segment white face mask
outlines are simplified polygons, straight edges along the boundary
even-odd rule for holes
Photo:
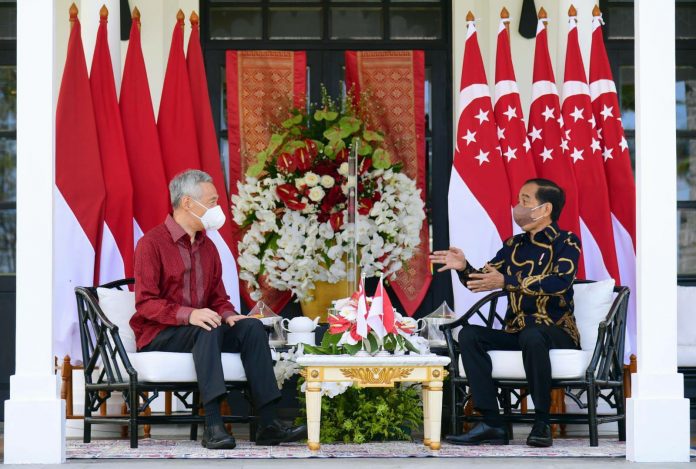
[[[226,217],[221,207],[217,204],[215,207],[209,208],[194,199],[193,199],[197,204],[207,209],[201,218],[194,213],[190,212],[195,216],[200,219],[203,225],[204,229],[209,230],[217,230],[221,228],[224,224],[226,220]]]

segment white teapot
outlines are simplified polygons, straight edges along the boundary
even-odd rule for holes
[[[292,318],[291,320],[287,319],[288,318],[282,320],[281,324],[284,330],[288,332],[297,333],[303,333],[313,332],[318,324],[319,320],[319,316],[313,320],[307,317],[301,316]]]

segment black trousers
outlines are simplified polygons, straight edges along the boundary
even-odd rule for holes
[[[479,326],[467,325],[459,332],[459,344],[464,369],[469,382],[475,408],[480,411],[498,411],[497,390],[492,377],[492,363],[487,351],[498,350],[522,351],[523,361],[525,372],[536,411],[543,413],[549,413],[552,376],[549,349],[576,349],[577,347],[570,336],[558,326],[544,326],[528,327],[517,333],[509,333],[502,330],[494,330]]]
[[[237,322],[232,327],[224,323],[208,332],[197,326],[175,326],[162,330],[141,352],[154,351],[192,353],[202,402],[206,404],[226,393],[221,357],[221,353],[240,353],[242,362],[251,391],[253,403],[256,409],[281,398],[273,370],[273,363],[268,343],[268,336],[261,322],[254,319],[245,319]]]

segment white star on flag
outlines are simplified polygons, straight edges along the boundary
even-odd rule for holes
[[[485,152],[481,149],[479,153],[479,154],[474,158],[478,160],[480,165],[482,165],[484,161],[487,162],[489,162],[488,158],[489,152]]]
[[[479,114],[478,114],[474,117],[477,118],[479,121],[480,126],[483,122],[484,121],[488,121],[488,115],[489,111],[485,111],[484,113],[483,109],[480,109]]]
[[[576,122],[580,119],[584,119],[584,117],[582,113],[582,109],[577,107],[574,107],[574,111],[571,113],[569,114],[574,118],[574,122]]]
[[[598,129],[597,133],[599,138],[601,139],[599,140],[603,139],[602,133],[603,129],[604,128],[599,128],[601,129]]]
[[[557,120],[558,123],[561,128],[565,127],[564,126],[564,120],[562,115],[559,115],[559,118]]]
[[[531,143],[530,145],[529,139],[525,138],[525,140],[523,144],[524,148],[525,148],[525,152],[529,152],[531,148]]]
[[[566,129],[565,132],[565,138],[566,140],[570,140],[570,135],[571,129]]]
[[[468,129],[467,128],[467,133],[466,135],[461,137],[463,139],[467,141],[467,147],[472,141],[475,142],[476,142],[475,136],[477,132],[473,132]]]
[[[542,114],[544,117],[546,122],[547,121],[554,117],[554,108],[549,108],[551,107],[547,106],[546,105],[544,113],[543,111]]]
[[[576,160],[581,160],[583,159],[582,155],[583,151],[578,148],[574,148],[574,150],[571,155],[572,159],[573,157],[573,162],[575,163],[578,161]]]
[[[569,151],[568,142],[569,141],[565,139],[561,139],[561,143],[560,146],[563,150],[568,151]]]
[[[593,138],[592,141],[591,147],[593,152],[600,151],[601,151],[601,146],[599,140]]]
[[[592,115],[588,120],[589,123],[591,123],[593,130],[596,126],[596,121],[594,115]]]
[[[543,159],[543,163],[544,162],[548,159],[553,159],[552,154],[552,149],[547,149],[549,148],[544,147],[544,151],[540,153],[540,155]]]
[[[612,153],[613,149],[607,148],[604,149],[603,155],[605,162],[609,159],[611,159],[613,158]]]
[[[501,140],[505,138],[505,137],[504,133],[506,129],[505,128],[497,127],[497,134],[498,140]]]
[[[612,112],[613,106],[609,106],[603,105],[603,109],[600,113],[604,118],[605,121],[608,117],[613,117],[613,113]]]
[[[508,106],[506,112],[502,113],[508,117],[508,121],[509,121],[513,118],[516,118],[516,108],[509,105]]]
[[[533,126],[531,132],[529,132],[529,136],[531,137],[532,141],[533,142],[538,139],[541,139],[541,134],[542,130],[537,128]]]
[[[511,147],[508,147],[507,151],[503,154],[507,157],[507,160],[508,162],[512,160],[512,159],[516,159],[516,149]]]
[[[622,136],[620,144],[621,150],[624,151],[627,149],[628,145],[627,146],[627,141],[624,136]]]

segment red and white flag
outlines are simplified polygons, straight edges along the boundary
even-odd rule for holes
[[[472,13],[468,17],[467,34],[458,104],[458,124],[448,198],[450,229],[450,245],[460,247],[472,264],[481,266],[492,258],[512,232],[508,182],[498,143],[494,114]],[[452,273],[455,306],[457,313],[462,314],[483,294],[473,294],[462,285],[457,275]]]
[[[180,173],[190,169],[201,169],[191,92],[183,46],[184,38],[184,13],[180,9],[177,15],[177,23],[174,28],[164,80],[157,124],[164,165],[165,173],[168,181]]]
[[[170,211],[169,191],[165,174],[145,64],[141,47],[140,24],[140,14],[136,7],[133,11],[132,23],[122,79],[120,97],[120,110],[123,131],[129,164],[132,169],[130,173],[133,192],[133,212],[135,220],[134,233],[135,244],[142,235],[163,222]]]
[[[537,176],[531,153],[531,147],[526,131],[519,92],[517,84],[511,54],[509,33],[508,29],[509,19],[501,18],[498,33],[496,59],[495,82],[495,99],[494,112],[497,129],[498,138],[506,170],[510,192],[510,202],[512,206],[517,205],[519,190],[526,181]],[[513,224],[513,230],[522,231],[517,225]]]
[[[240,307],[239,280],[236,262],[232,249],[234,240],[229,199],[222,168],[220,153],[211,109],[206,76],[200,41],[199,18],[194,12],[191,16],[192,30],[188,45],[187,64],[196,130],[198,146],[202,169],[212,177],[219,196],[218,203],[222,208],[226,216],[225,224],[218,231],[208,231],[208,235],[215,244],[219,253],[223,269],[222,276],[226,291],[237,311],[241,311]]]
[[[387,334],[386,325],[384,321],[384,298],[387,292],[384,291],[383,280],[380,275],[380,280],[372,300],[367,316],[367,323],[370,327],[380,339],[384,337]]]
[[[74,362],[80,362],[82,355],[74,288],[78,286],[90,286],[95,284],[96,255],[101,237],[105,194],[96,124],[81,34],[81,29],[76,7],[72,7],[70,13],[71,29],[65,65],[56,109],[55,176],[53,233],[54,253],[53,272],[54,354],[59,357],[70,355]]]
[[[133,276],[134,231],[133,212],[133,196],[130,172],[121,122],[107,32],[108,12],[104,6],[101,12],[90,76],[90,80],[103,174],[106,193],[103,228],[99,256],[99,274],[98,283],[102,284]]]
[[[586,277],[593,280],[612,278],[619,284],[619,275],[614,243],[609,204],[609,197],[601,154],[600,144],[593,115],[585,70],[580,50],[576,15],[569,17],[569,27],[566,54],[562,112],[568,149],[566,153],[571,159],[577,183],[583,253]]]
[[[545,14],[542,8],[537,28],[533,74],[532,99],[529,116],[528,132],[534,161],[538,176],[551,180],[560,186],[565,192],[566,202],[558,222],[561,229],[571,231],[581,237],[577,189],[574,172],[571,161],[565,153],[568,148],[568,141],[565,135],[560,103],[553,70],[549,54]],[[578,270],[578,278],[584,278],[584,268],[581,261]]]
[[[356,325],[356,332],[362,339],[366,339],[369,331],[369,326],[367,320],[368,311],[367,306],[364,278],[361,278],[357,302]]]
[[[597,10],[593,19],[593,30],[590,61],[590,92],[594,116],[599,134],[609,194],[614,238],[621,282],[632,290],[629,299],[625,353],[626,360],[636,350],[636,324],[635,320],[636,304],[636,257],[635,253],[636,231],[636,197],[635,182],[631,165],[627,142],[623,130],[617,93],[603,39],[601,14]]]

